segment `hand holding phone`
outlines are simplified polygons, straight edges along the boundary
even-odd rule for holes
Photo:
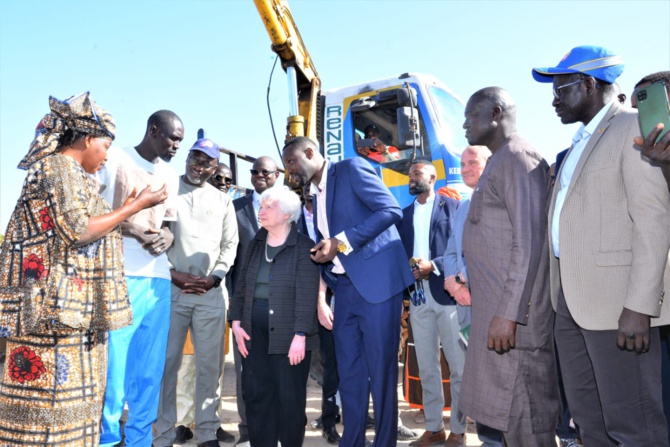
[[[634,143],[640,147],[644,156],[660,164],[661,169],[670,189],[670,131],[670,107],[668,103],[667,90],[663,83],[655,83],[648,86],[636,89],[633,93],[633,104],[639,108],[639,118],[642,135],[634,139]]]
[[[659,133],[654,142],[658,142],[670,129],[670,105],[668,101],[668,96],[665,84],[661,82],[657,82],[646,86],[637,88],[633,93],[635,102],[637,106],[640,128],[643,138],[647,138],[659,123],[663,124],[663,130]]]
[[[375,146],[376,142],[374,138],[369,138],[371,139],[359,139],[356,144],[357,144],[357,148],[371,148]]]

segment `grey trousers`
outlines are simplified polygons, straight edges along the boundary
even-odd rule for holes
[[[249,432],[247,427],[246,406],[242,386],[242,359],[233,334],[232,339],[232,344],[234,356],[234,361],[236,380],[236,399],[238,414],[240,418],[240,423],[238,424],[238,428],[240,436],[248,436]]]
[[[410,320],[414,338],[415,348],[422,388],[422,395],[426,424],[426,430],[439,431],[444,428],[442,417],[444,401],[439,349],[441,345],[450,370],[451,408],[451,432],[458,434],[464,434],[466,427],[466,416],[459,411],[459,403],[460,389],[465,359],[465,349],[460,340],[458,335],[460,328],[457,313],[456,305],[440,305],[434,300],[426,289],[426,302],[418,306],[410,305]]]
[[[156,433],[153,444],[158,447],[170,446],[174,444],[175,436],[174,426],[177,421],[176,400],[176,391],[178,372],[182,359],[182,354],[187,331],[190,326],[196,361],[195,414],[195,434],[199,443],[216,439],[216,431],[221,424],[217,414],[220,398],[217,391],[222,370],[223,354],[223,336],[225,329],[226,305],[220,288],[212,289],[202,296],[182,294],[180,289],[172,285],[172,302],[165,369],[161,389],[158,415],[155,425]]]

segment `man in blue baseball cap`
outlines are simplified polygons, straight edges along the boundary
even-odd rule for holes
[[[219,379],[222,373],[224,332],[226,323],[227,291],[220,283],[234,262],[238,241],[237,223],[231,198],[206,181],[217,171],[220,151],[218,145],[211,140],[202,138],[196,141],[187,157],[185,173],[180,179],[178,194],[174,201],[176,220],[168,225],[174,236],[174,242],[167,252],[171,277],[171,302],[170,323],[164,372],[160,395],[160,401],[153,446],[166,447],[188,439],[184,434],[185,427],[181,426],[180,434],[174,429],[177,419],[176,392],[178,372],[182,359],[182,352],[189,326],[194,347],[196,367],[195,392],[195,433],[199,447],[219,447],[219,440],[232,443],[235,438],[220,427],[221,421],[217,413],[220,401]]]
[[[670,323],[670,300],[663,301],[663,274],[670,246],[670,200],[663,176],[633,145],[633,138],[639,134],[637,114],[619,103],[614,83],[623,70],[623,58],[604,48],[595,46],[580,46],[572,50],[554,67],[532,69],[532,73],[537,82],[553,83],[553,105],[563,124],[582,123],[558,172],[549,208],[550,262],[552,303],[556,312],[555,337],[568,404],[585,445],[603,445],[668,446],[667,430],[662,406],[659,332],[657,326]]]

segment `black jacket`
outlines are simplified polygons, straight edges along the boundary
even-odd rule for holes
[[[319,284],[319,267],[310,259],[310,249],[314,246],[314,242],[298,232],[295,224],[293,224],[283,248],[275,257],[270,269],[270,278],[269,317],[270,333],[269,354],[287,354],[296,331],[308,333],[306,339],[306,351],[318,349],[317,300]],[[244,261],[238,265],[240,275],[235,285],[235,291],[231,304],[230,321],[240,320],[242,329],[251,334],[251,316],[256,279],[262,257],[264,256],[267,231],[262,227],[251,242]],[[252,340],[247,340],[247,348],[250,348]]]

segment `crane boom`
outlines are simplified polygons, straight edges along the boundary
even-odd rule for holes
[[[272,43],[272,49],[281,60],[282,68],[286,71],[289,82],[289,96],[290,108],[287,120],[287,129],[286,142],[297,136],[305,136],[317,140],[317,109],[318,99],[321,87],[321,81],[295,23],[287,3],[283,0],[253,0]]]

